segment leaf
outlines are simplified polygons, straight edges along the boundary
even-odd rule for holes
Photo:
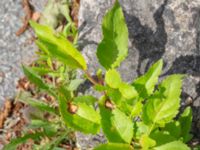
[[[45,135],[41,132],[39,132],[32,134],[28,133],[22,137],[16,138],[17,139],[12,139],[11,142],[3,147],[3,150],[12,150],[16,149],[18,145],[24,143],[29,139],[35,140],[40,138],[40,137]]]
[[[132,107],[131,114],[132,117],[140,116],[142,111],[143,105],[141,102],[142,101],[137,101],[139,102],[135,102],[137,103]]]
[[[82,79],[73,79],[75,80],[71,80],[69,85],[67,89],[70,91],[75,91],[79,86],[79,85],[83,83],[85,81]]]
[[[132,120],[123,113],[123,112],[116,108],[112,110],[109,109],[104,107],[105,106],[100,106],[101,123],[102,125],[103,131],[107,138],[109,142],[118,143],[116,142],[125,143],[130,143],[132,139],[133,135],[133,125]]]
[[[60,20],[65,17],[66,21],[67,21],[66,23],[68,24],[72,22],[70,15],[70,11],[69,6],[70,6],[69,2],[65,0],[63,1],[56,1],[56,2],[53,0],[49,0],[46,4],[44,10],[43,9],[42,14],[40,18],[40,23],[43,24],[47,25],[53,28],[58,28]]]
[[[38,75],[43,76],[44,75],[52,72],[53,71],[47,68],[41,67],[32,67],[30,68],[34,71],[32,72],[36,72]]]
[[[30,24],[35,31],[39,39],[37,42],[38,46],[44,50],[42,51],[48,51],[51,55],[55,57],[67,65],[68,65],[73,68],[80,68],[84,70],[88,69],[87,68],[86,62],[81,54],[66,38],[58,34],[59,35],[55,35],[54,31],[50,28],[46,26],[35,23],[37,22],[30,21]]]
[[[142,135],[142,137],[140,138],[140,142],[139,140],[141,147],[142,145],[142,150],[147,150],[151,147],[155,146],[156,144],[156,142],[147,135],[146,134]]]
[[[42,128],[42,130],[48,137],[53,136],[57,133],[58,128],[61,128],[57,126],[59,125],[57,125],[52,123],[52,122],[41,120],[31,119],[31,122],[29,126],[28,125],[28,129],[35,129]]]
[[[157,125],[160,126],[164,126],[164,124],[168,123],[177,115],[180,104],[180,97],[182,84],[182,80],[183,76],[181,75],[172,75],[170,76],[169,76],[163,81],[159,87],[159,91],[156,92],[155,95],[150,98],[145,105],[143,111],[142,117],[143,121],[147,124]]]
[[[177,139],[175,140],[179,140],[181,136],[181,127],[180,122],[176,121],[172,121],[172,122],[167,123],[163,129],[162,128],[163,132],[167,132],[172,136],[175,138]]]
[[[108,87],[106,91],[107,94],[109,98],[114,105],[122,111],[129,116],[131,112],[132,108],[132,107],[133,106],[129,105],[128,100],[124,98],[118,89],[113,89],[109,87]],[[132,100],[131,101],[132,103]]]
[[[45,90],[49,90],[48,84],[47,86],[42,80],[30,67],[22,66],[24,73],[29,80],[40,88]]]
[[[43,52],[48,56],[50,55],[49,51],[48,50],[44,44],[39,40],[36,40],[35,42],[39,49]]]
[[[145,98],[146,98],[152,94],[154,90],[156,83],[158,82],[158,78],[162,70],[163,62],[164,61],[161,60],[157,61],[154,65],[153,64],[150,68],[144,75],[138,78],[134,81],[132,85],[133,85],[138,92],[139,93],[140,97]]]
[[[44,102],[43,102],[40,100],[35,99],[27,96],[25,93],[21,93],[18,98],[17,100],[18,100],[33,107],[38,109],[42,111],[46,111],[50,113],[57,114],[57,113],[56,109],[50,106]]]
[[[97,51],[97,56],[101,65],[105,68],[107,69],[114,68],[120,65],[121,61],[123,61],[127,55],[128,51],[128,30],[125,22],[125,18],[124,18],[122,9],[118,1],[116,1],[113,7],[105,16],[103,20],[102,28],[103,32],[103,38],[101,42],[98,46]]]
[[[133,135],[133,124],[130,118],[128,117],[122,112],[118,109],[114,109],[112,112],[113,115],[111,119],[113,125],[115,125],[115,127],[117,130],[119,134],[125,142],[130,143],[132,139]]]
[[[124,98],[129,99],[135,98],[139,95],[138,94],[134,87],[128,84],[123,82],[123,83],[120,84],[119,89],[119,90]]]
[[[156,141],[156,146],[164,145],[165,144],[176,140],[176,138],[172,136],[168,133],[159,131],[157,131],[153,132],[150,136],[150,138]]]
[[[114,69],[111,69],[106,72],[105,81],[111,88],[118,88],[120,85],[122,81],[121,80],[120,74]]]
[[[191,107],[187,107],[184,111],[183,114],[181,114],[180,118],[177,120],[180,122],[181,130],[181,137],[183,137],[183,142],[185,143],[189,141],[192,137],[192,135],[190,133],[192,122],[192,111]]]
[[[89,133],[96,134],[100,129],[100,117],[98,113],[92,108],[84,103],[78,103],[76,104],[78,109],[77,110],[75,113],[70,113],[68,110],[67,102],[66,101],[63,97],[59,96],[59,107],[62,118],[66,125],[69,126],[74,129],[80,131],[84,133]]]
[[[63,97],[68,101],[70,101],[71,100],[73,96],[72,92],[67,89],[68,88],[64,86],[60,86],[58,89],[59,95],[61,96],[62,94],[62,98]]]
[[[50,125],[50,122],[49,121],[45,121],[37,119],[32,119],[30,125],[29,124],[28,128],[35,129],[43,127]],[[54,125],[55,124],[52,124],[52,128]]]
[[[58,145],[62,143],[61,142],[65,139],[67,139],[68,133],[65,132],[63,133],[62,134],[58,136],[53,138],[54,139],[49,142],[42,145],[41,144],[39,148],[37,149],[39,150],[43,150],[41,149],[48,150],[65,150],[63,149],[57,148]]]
[[[73,102],[76,103],[86,103],[88,105],[94,105],[95,103],[96,101],[97,103],[97,98],[94,97],[90,95],[82,95],[84,96],[79,96],[74,98]]]
[[[134,138],[138,140],[139,139],[140,139],[142,135],[147,133],[149,130],[149,126],[148,126],[142,122],[135,122],[134,125]]]
[[[133,150],[133,149],[129,144],[117,143],[109,143],[107,144],[102,144],[95,148],[93,149],[96,150]]]
[[[153,150],[190,150],[190,148],[185,144],[180,141],[174,141],[169,143],[153,148]]]
[[[107,92],[106,90],[108,97],[109,95],[110,100],[116,104],[118,106],[120,106],[123,101],[125,101],[125,100],[122,96],[122,95],[119,91],[118,89],[107,88]]]
[[[108,86],[104,86],[99,84],[95,85],[94,84],[94,89],[101,92],[101,91],[105,91],[109,89],[109,87]]]

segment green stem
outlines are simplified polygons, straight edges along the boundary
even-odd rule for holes
[[[92,84],[97,85],[99,84],[90,74],[88,71],[84,71],[85,74],[87,78]]]

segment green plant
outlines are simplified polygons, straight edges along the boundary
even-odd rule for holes
[[[27,126],[24,126],[21,137],[14,139],[8,144],[3,148],[6,150],[10,150],[17,149],[18,145],[25,143],[30,139],[34,140],[34,143],[32,144],[32,148],[37,150],[42,149],[50,150],[51,149],[57,149],[61,150],[64,149],[62,145],[64,142],[64,146],[68,145],[71,147],[77,146],[75,144],[75,139],[74,130],[65,127],[60,118],[60,115],[57,107],[58,103],[55,101],[53,89],[59,89],[65,91],[64,87],[69,86],[72,90],[77,86],[85,80],[79,79],[75,79],[75,71],[63,63],[58,61],[48,53],[45,49],[41,48],[43,45],[39,41],[35,41],[40,49],[40,50],[36,52],[38,56],[37,60],[31,64],[31,67],[23,66],[24,72],[30,80],[30,81],[34,80],[35,84],[40,86],[29,85],[27,90],[21,90],[15,99],[29,106],[29,110],[24,110],[24,114],[28,117],[30,121]],[[66,38],[70,37],[70,40],[76,48],[78,34],[75,25],[69,15],[69,8],[70,3],[66,0],[58,1],[53,0],[49,0],[41,19],[40,20],[42,24],[48,25],[49,28],[53,29],[55,33],[62,34],[62,36]],[[59,21],[63,21],[63,19],[66,19],[66,24],[59,24]],[[61,30],[61,26],[63,26],[63,30]]]
[[[47,111],[56,115],[61,118],[61,122],[58,118],[58,121],[64,129],[71,130],[95,134],[100,132],[101,127],[109,143],[98,146],[94,150],[124,150],[141,149],[145,150],[149,149],[156,150],[186,150],[190,149],[186,144],[192,137],[189,133],[191,127],[192,113],[189,107],[185,109],[183,113],[176,117],[180,106],[180,98],[183,75],[176,74],[166,77],[162,82],[158,84],[158,78],[161,73],[163,64],[162,60],[156,61],[144,75],[136,79],[131,83],[127,83],[122,80],[119,73],[116,69],[125,58],[128,52],[128,31],[120,4],[117,0],[112,8],[104,17],[102,26],[103,30],[103,38],[97,49],[97,55],[99,62],[105,69],[105,79],[102,70],[98,70],[96,74],[97,79],[92,77],[87,70],[87,65],[85,60],[79,51],[61,34],[54,31],[50,28],[33,22],[31,24],[38,38],[36,42],[42,52],[51,59],[55,59],[57,63],[55,68],[51,60],[48,70],[38,65],[38,68],[23,67],[25,74],[31,82],[38,86],[39,89],[46,92],[57,100],[58,106],[53,107],[44,104],[40,102],[25,98],[27,103],[34,104],[37,108],[41,108],[42,111]],[[102,97],[98,98],[91,95],[78,95],[78,88],[85,76],[93,85],[94,89],[102,93]],[[60,81],[53,84],[49,84],[40,77],[46,74],[53,75],[55,81]],[[43,127],[49,127],[56,122],[51,120],[47,123],[42,122]],[[82,70],[83,77],[80,79],[76,77],[76,73],[77,69]],[[24,99],[22,95],[18,99]],[[94,107],[97,103],[99,108]],[[63,137],[68,134],[64,134]]]

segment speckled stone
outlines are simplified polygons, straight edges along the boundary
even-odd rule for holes
[[[162,77],[170,74],[177,73],[186,74],[187,76],[183,84],[183,92],[182,96],[183,102],[189,97],[193,100],[194,122],[194,130],[196,135],[200,135],[200,126],[197,128],[200,123],[200,115],[199,117],[200,109],[200,67],[200,0],[125,0],[119,0],[123,8],[129,31],[129,54],[126,60],[121,65],[119,69],[125,81],[132,81],[139,75],[144,73],[149,67],[154,62],[161,58],[164,60],[165,64]],[[79,14],[80,37],[79,44],[80,42],[80,47],[86,58],[89,65],[89,70],[93,72],[100,66],[97,62],[96,53],[97,44],[101,41],[102,34],[101,33],[101,26],[102,18],[107,10],[107,9],[111,7],[115,0],[81,0],[81,6]]]
[[[23,75],[21,68],[21,64],[23,63],[27,64],[31,62],[31,61],[35,59],[35,55],[34,53],[36,49],[36,47],[32,44],[30,44],[30,40],[33,34],[28,29],[25,33],[18,37],[14,34],[22,25],[22,19],[25,14],[22,8],[21,2],[23,1],[19,0],[1,0],[0,3],[0,107],[6,97],[7,98],[11,98],[15,95],[16,87],[17,80]],[[35,7],[38,11],[42,9],[42,7],[44,7],[45,0],[32,0],[31,3],[33,3]]]

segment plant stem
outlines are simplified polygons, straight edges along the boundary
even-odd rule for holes
[[[90,74],[88,71],[84,71],[85,74],[87,78],[91,83],[95,85],[99,84]]]

